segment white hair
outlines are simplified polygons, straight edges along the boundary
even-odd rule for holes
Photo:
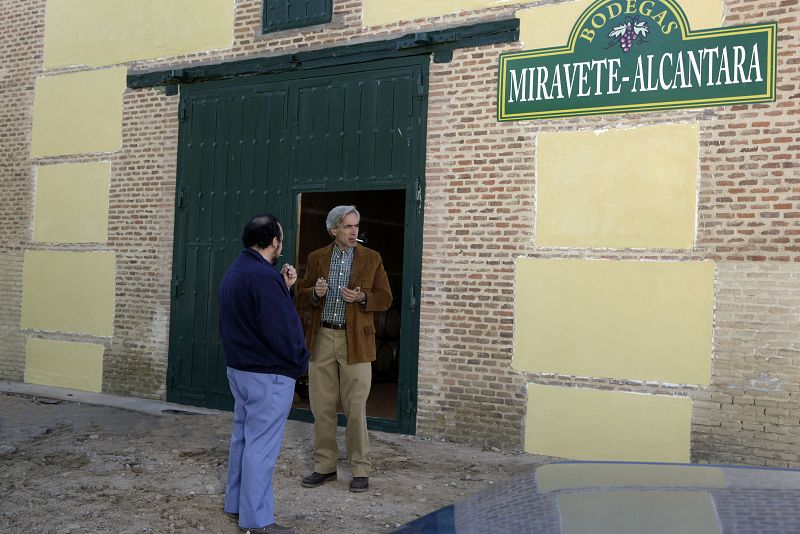
[[[354,212],[360,220],[360,214],[354,205],[340,205],[331,209],[326,218],[326,229],[329,231],[336,228],[346,216]]]

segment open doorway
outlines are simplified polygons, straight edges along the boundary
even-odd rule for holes
[[[386,312],[374,314],[376,334],[376,359],[372,364],[372,385],[366,408],[368,417],[387,420],[398,420],[398,382],[401,354],[400,348],[403,276],[406,190],[370,190],[364,191],[302,193],[298,195],[297,241],[295,245],[297,269],[300,277],[304,276],[309,253],[332,242],[326,230],[325,220],[329,210],[338,205],[355,205],[361,215],[359,235],[363,245],[379,252],[383,260],[393,296],[393,305]],[[298,380],[292,409],[309,410],[307,377]],[[338,409],[340,415],[343,411],[339,404]]]

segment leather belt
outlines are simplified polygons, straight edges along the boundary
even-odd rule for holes
[[[322,321],[322,327],[330,329],[339,330],[343,330],[347,329],[345,324],[341,324],[331,323],[326,321]]]

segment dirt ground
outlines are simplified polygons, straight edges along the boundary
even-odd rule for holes
[[[231,414],[196,415],[172,414],[157,416],[120,409],[0,392],[0,532],[48,534],[87,533],[237,533],[237,529],[221,512],[224,493]],[[373,470],[369,492],[358,494],[348,492],[350,473],[345,461],[340,461],[338,481],[313,489],[301,488],[300,478],[311,471],[312,427],[308,423],[289,421],[274,479],[278,523],[294,526],[299,534],[388,532],[404,523],[537,466],[543,458],[507,451],[489,450],[381,432],[371,432]]]

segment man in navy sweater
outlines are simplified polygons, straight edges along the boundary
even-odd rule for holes
[[[260,215],[252,218],[245,226],[242,238],[244,249],[225,274],[219,288],[219,333],[225,356],[229,383],[235,402],[229,461],[228,478],[224,510],[229,517],[237,521],[241,531],[253,534],[272,533],[293,533],[294,529],[275,524],[272,477],[279,453],[285,425],[293,400],[295,380],[306,373],[309,359],[301,323],[289,291],[297,279],[296,268],[285,264],[280,271],[274,265],[282,252],[283,232],[279,222],[273,215]]]

